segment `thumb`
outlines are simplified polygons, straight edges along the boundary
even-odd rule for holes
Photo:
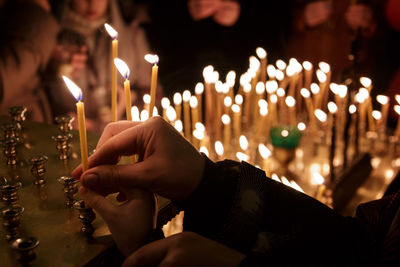
[[[102,196],[97,193],[86,188],[82,186],[81,186],[79,190],[79,192],[86,204],[96,210],[100,215],[103,218],[107,221],[107,218],[113,217],[114,211],[114,206],[106,199]]]

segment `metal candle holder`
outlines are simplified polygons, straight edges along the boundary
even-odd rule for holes
[[[21,187],[22,186],[21,182],[17,182],[13,184],[6,183],[2,183],[0,186],[0,191],[1,199],[7,207],[8,206],[16,206],[19,200],[18,191]]]
[[[92,226],[92,222],[96,217],[95,212],[94,214],[93,209],[85,205],[85,203],[83,200],[79,200],[74,203],[74,208],[78,210],[79,212],[79,217],[78,217],[82,224],[81,232],[89,236],[93,234],[94,230],[94,227]]]
[[[70,134],[64,134],[66,135],[61,134],[60,135],[52,136],[52,139],[56,141],[56,147],[59,154],[59,159],[62,160],[67,160],[70,156],[69,150],[70,148],[69,143],[72,138],[72,135]]]
[[[77,186],[79,182],[79,181],[69,176],[62,176],[57,180],[64,186],[63,189],[64,193],[66,197],[65,205],[69,208],[73,207],[75,201],[74,197],[77,192],[78,192],[78,188]]]
[[[7,206],[0,209],[0,215],[3,219],[3,226],[5,230],[6,234],[5,235],[6,240],[9,241],[18,236],[19,234],[18,228],[20,224],[20,219],[22,212],[23,214],[24,208],[21,206]]]
[[[4,131],[4,137],[5,139],[12,138],[19,138],[20,136],[21,129],[21,125],[15,122],[10,122],[2,125],[2,127]]]
[[[3,140],[1,140],[1,144],[3,145],[3,152],[7,159],[6,163],[7,163],[8,166],[16,166],[18,162],[17,159],[17,153],[16,148],[20,140],[17,138],[7,138]]]
[[[37,156],[39,157],[34,157],[30,160],[32,165],[31,172],[34,177],[35,177],[34,184],[37,185],[41,185],[45,183],[45,181],[43,177],[45,174],[46,173],[45,164],[47,162],[48,158],[47,156]]]
[[[8,112],[12,119],[12,121],[18,123],[22,126],[22,122],[26,120],[25,114],[27,110],[28,109],[24,106],[13,106],[8,109]]]
[[[74,119],[74,117],[67,115],[63,115],[61,116],[57,116],[55,119],[56,123],[57,122],[60,132],[66,135],[72,130],[72,123]]]
[[[18,252],[19,256],[17,260],[24,264],[27,265],[36,258],[36,253],[35,255],[34,249],[39,245],[39,241],[34,237],[20,237],[22,238],[17,238],[11,241],[10,246],[13,249]]]

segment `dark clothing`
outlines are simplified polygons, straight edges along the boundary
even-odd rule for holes
[[[223,161],[216,164],[207,159],[203,180],[197,189],[189,198],[179,205],[185,210],[184,229],[195,232],[224,244],[247,255],[241,266],[353,266],[394,266],[400,264],[400,235],[399,230],[400,218],[400,192],[382,200],[370,202],[359,206],[356,217],[344,217],[312,198],[304,194],[266,177],[263,171],[244,162]]]

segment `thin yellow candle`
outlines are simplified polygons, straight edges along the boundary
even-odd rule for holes
[[[129,68],[126,63],[122,60],[118,58],[114,59],[114,63],[118,70],[125,80],[124,83],[125,104],[126,110],[126,117],[128,121],[132,121],[131,108],[131,101],[130,82],[128,78],[129,78],[130,72]]]
[[[111,96],[111,100],[112,120],[113,122],[117,121],[117,70],[115,64],[112,64],[112,75],[111,90],[112,88]],[[112,43],[112,54],[113,62],[118,56],[118,32],[113,29],[109,24],[105,23],[104,25],[108,33],[113,40]]]
[[[239,105],[235,104],[231,107],[233,114],[233,128],[234,136],[235,140],[238,140],[239,137],[241,132],[241,109]]]
[[[382,118],[381,126],[383,131],[387,130],[386,129],[388,115],[389,107],[389,97],[382,95],[378,95],[377,98],[377,100],[382,106],[381,110]]]
[[[322,107],[324,99],[324,97],[326,89],[326,85],[327,77],[325,73],[321,70],[317,70],[316,74],[319,81],[319,85],[320,91],[317,95],[317,98],[316,102],[315,107],[319,109]]]
[[[289,107],[289,111],[290,123],[292,125],[296,125],[296,113],[295,109],[296,101],[293,96],[287,96],[285,100],[286,105]]]
[[[246,126],[247,128],[250,126],[251,112],[251,84],[248,83],[244,85],[243,90],[245,95],[244,108],[244,114]]]
[[[86,129],[85,120],[84,103],[80,100],[82,100],[82,92],[80,88],[73,82],[68,78],[64,76],[63,75],[63,79],[71,93],[78,102],[76,103],[79,129],[80,143],[81,156],[82,170],[85,171],[88,169],[88,155],[87,142]]]
[[[203,106],[202,101],[204,89],[204,87],[203,83],[200,82],[196,84],[195,89],[195,94],[197,99],[198,105],[198,120],[201,121],[202,121],[202,114]]]
[[[162,116],[166,122],[168,118],[167,117],[167,110],[170,105],[170,103],[169,99],[164,97],[164,98],[161,99],[162,112]]]
[[[233,88],[235,84],[236,74],[236,72],[231,70],[232,71],[229,71],[226,77],[226,84],[227,84],[229,88],[228,95],[229,96],[233,99],[234,97],[234,90]]]
[[[192,128],[194,131],[195,127],[195,125],[198,121],[199,122],[198,106],[198,102],[196,97],[195,96],[191,96],[190,99],[189,104],[191,108],[192,122]]]
[[[186,138],[190,141],[191,139],[191,134],[190,127],[191,129],[190,118],[190,108],[189,103],[191,95],[189,91],[187,90],[186,89],[183,93],[183,99],[184,117],[184,134]]]
[[[302,64],[305,71],[305,82],[304,87],[308,89],[310,89],[311,84],[312,80],[312,72],[313,66],[311,62],[305,61],[304,60],[303,64]]]
[[[144,58],[145,58],[145,60],[152,64],[154,64],[152,68],[151,88],[150,89],[151,103],[150,101],[149,112],[150,116],[153,116],[153,110],[155,105],[156,95],[157,80],[158,72],[158,65],[159,59],[158,55],[146,54]]]
[[[174,107],[175,105],[176,116],[177,120],[181,120],[182,106],[182,95],[179,93],[175,93],[173,97]]]
[[[270,177],[271,173],[270,172],[270,163],[271,151],[263,144],[259,144],[258,149],[258,150],[260,154],[263,159],[263,165],[262,165],[267,177]]]
[[[319,65],[320,70],[326,75],[325,87],[323,92],[321,106],[325,106],[327,104],[329,95],[329,90],[325,88],[330,84],[331,80],[331,69],[329,64],[325,62],[320,62]]]
[[[224,126],[224,146],[226,150],[229,150],[230,146],[231,136],[231,120],[228,114],[223,114],[221,118],[222,122]]]
[[[258,57],[259,57],[261,62],[260,75],[260,81],[265,83],[266,81],[266,77],[267,71],[266,73],[267,65],[267,54],[265,50],[263,48],[259,47],[256,49],[256,53]]]

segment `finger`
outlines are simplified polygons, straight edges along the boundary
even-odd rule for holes
[[[146,188],[153,192],[158,190],[158,186],[162,186],[156,182],[158,177],[162,176],[162,169],[154,167],[160,165],[159,160],[149,158],[148,160],[134,164],[126,165],[101,165],[90,169],[82,174],[81,181],[82,185],[103,194],[108,194],[123,191],[121,192],[126,192],[129,188],[134,187]]]
[[[82,172],[82,166],[81,164],[79,165],[71,172],[71,176],[76,179],[79,180],[81,176]]]
[[[122,266],[124,267],[135,266],[158,266],[167,255],[170,244],[174,236],[166,238],[152,242],[142,247],[135,252],[127,258],[124,262]]]
[[[106,126],[97,144],[97,148],[101,147],[104,142],[108,140],[108,139],[125,130],[129,128],[137,125],[141,123],[138,122],[122,121],[120,121],[116,123],[111,123]]]
[[[106,199],[102,196],[93,191],[81,186],[79,190],[79,192],[86,204],[94,209],[106,220],[108,219],[106,218],[112,218],[114,217],[114,213],[115,207]]]

